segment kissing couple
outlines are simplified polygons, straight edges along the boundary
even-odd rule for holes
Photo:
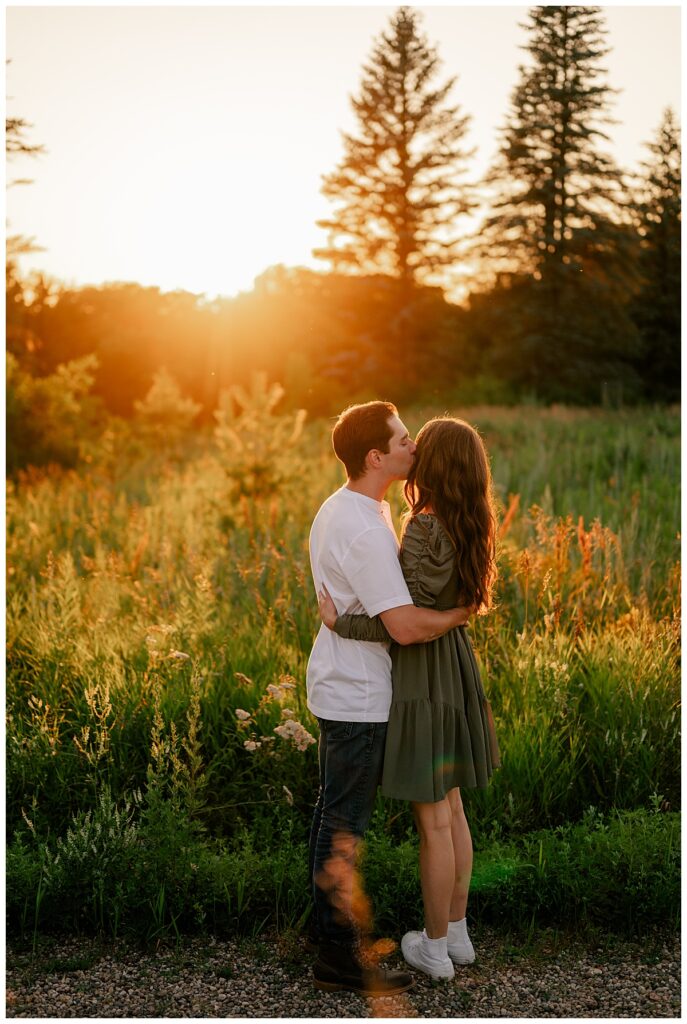
[[[405,933],[400,946],[406,963],[436,980],[452,980],[455,965],[471,963],[476,957],[466,927],[466,909],[472,866],[472,843],[459,788],[485,787],[500,760],[491,707],[484,690],[466,626],[471,615],[489,610],[494,579],[496,522],[489,461],[479,433],[463,420],[443,416],[427,422],[413,442],[393,403],[374,401],[349,407],[338,418],[332,433],[333,450],[346,469],[346,483],[323,502],[312,524],[309,546],[312,572],[322,621],[307,667],[308,707],[319,723],[319,791],[310,835],[309,868],[314,904],[310,939],[318,949],[313,974],[315,988],[387,995],[406,991],[415,983],[410,972],[381,969],[365,952],[365,898],[357,881],[356,852],[369,823],[378,785],[385,796],[410,801],[420,839],[419,865],[424,909],[424,929]],[[385,495],[392,481],[405,480],[406,511],[400,548]]]

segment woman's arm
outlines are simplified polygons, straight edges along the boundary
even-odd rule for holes
[[[435,639],[457,626],[466,624],[474,608],[457,608],[441,611],[409,605],[387,610],[372,618],[364,614],[348,614],[338,615],[333,601],[324,586],[318,595],[320,615],[324,624],[343,638],[377,642],[393,640],[402,645],[422,643]]]
[[[378,642],[389,642],[392,638],[381,619],[380,616],[370,617],[365,614],[341,614],[336,620],[333,629],[341,638]]]
[[[318,601],[320,616],[325,625],[343,638],[375,642],[389,642],[392,638],[381,620],[379,616],[370,617],[365,614],[346,614],[338,615],[335,605],[325,586],[318,594]]]

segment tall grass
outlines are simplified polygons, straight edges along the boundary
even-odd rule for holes
[[[196,440],[188,461],[152,456],[114,468],[110,452],[87,473],[53,471],[26,474],[8,487],[7,702],[8,825],[11,831],[62,837],[108,793],[111,800],[132,800],[135,792],[177,795],[191,819],[213,836],[228,838],[247,825],[258,844],[289,820],[304,837],[316,787],[315,745],[297,742],[298,731],[278,728],[290,720],[315,733],[305,702],[305,666],[318,621],[307,558],[307,534],[316,508],[343,480],[329,447],[329,423],[312,423],[290,444],[280,421],[281,445],[244,446],[239,455],[209,438]],[[488,445],[502,508],[498,608],[473,624],[474,642],[496,718],[504,763],[486,792],[465,794],[476,837],[495,826],[514,834],[581,818],[588,806],[631,808],[645,805],[653,794],[675,803],[678,794],[679,706],[678,634],[679,424],[677,411],[624,412],[486,408],[454,411],[479,427]],[[410,822],[406,808],[392,802],[379,807],[390,831],[403,835]],[[269,409],[250,426],[256,436],[275,430]],[[412,431],[437,410],[421,409],[405,417]],[[254,472],[257,457],[279,463]],[[401,508],[400,487],[389,496],[397,513]],[[250,484],[271,478],[271,492]]]

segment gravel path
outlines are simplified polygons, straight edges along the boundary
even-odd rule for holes
[[[246,1017],[524,1017],[680,1017],[680,938],[673,934],[657,934],[640,942],[625,942],[609,936],[585,946],[552,932],[543,932],[526,950],[486,926],[471,933],[479,957],[474,965],[457,969],[455,981],[437,986],[419,974],[415,988],[404,995],[370,1000],[350,993],[316,993],[310,981],[310,958],[298,939],[223,941],[212,938],[182,940],[178,946],[161,946],[147,953],[121,942],[109,945],[86,939],[41,939],[36,955],[7,943],[7,1017]],[[390,966],[401,966],[398,951],[385,962]]]

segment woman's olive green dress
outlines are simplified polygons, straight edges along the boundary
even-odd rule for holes
[[[430,642],[403,646],[391,643],[393,696],[388,724],[381,791],[387,796],[418,802],[435,802],[443,799],[452,787],[486,788],[493,769],[500,764],[491,706],[486,697],[466,626],[458,627]],[[401,544],[400,563],[415,605],[443,610],[457,607],[459,591],[455,549],[443,527],[435,516],[421,513],[409,521]],[[346,614],[338,617],[334,629],[343,638],[387,642],[390,638],[380,618]]]

